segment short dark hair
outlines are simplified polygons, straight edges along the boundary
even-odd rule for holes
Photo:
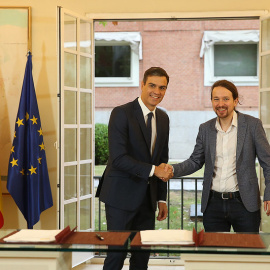
[[[169,77],[166,71],[163,69],[159,67],[152,67],[148,69],[147,69],[144,74],[143,81],[145,85],[146,82],[148,77],[153,76],[166,77],[167,81],[167,86],[169,82]]]
[[[217,81],[212,85],[211,90],[211,98],[212,100],[212,95],[213,89],[220,86],[225,88],[231,92],[234,100],[238,98],[239,98],[238,91],[236,87],[232,82],[225,80],[219,80]]]

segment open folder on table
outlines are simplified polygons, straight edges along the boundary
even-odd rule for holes
[[[175,245],[184,246],[217,247],[232,247],[255,248],[265,248],[264,242],[262,240],[260,234],[234,233],[207,233],[202,230],[198,234],[194,228],[193,231],[181,230],[156,230],[142,231],[137,233],[131,242],[131,246],[158,245]]]
[[[77,232],[75,227],[72,231],[68,225],[65,229],[61,230],[25,230],[15,231],[11,233],[0,239],[0,244],[8,243],[12,243],[16,244],[20,243],[29,244],[62,244],[66,245],[77,244],[105,245],[112,246],[123,246],[127,242],[131,232]]]

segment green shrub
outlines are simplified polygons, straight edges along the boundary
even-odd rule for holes
[[[108,125],[104,124],[95,124],[95,164],[98,165],[104,165],[107,163],[109,155],[108,138]]]

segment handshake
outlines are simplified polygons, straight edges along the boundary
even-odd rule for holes
[[[166,182],[171,178],[172,178],[174,174],[173,173],[173,167],[171,165],[163,163],[162,162],[159,166],[155,166],[155,168],[154,175],[161,179],[162,181]]]

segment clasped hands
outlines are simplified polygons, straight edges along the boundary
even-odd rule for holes
[[[172,178],[174,174],[173,173],[173,167],[171,165],[163,163],[162,162],[159,166],[155,166],[155,168],[154,175],[161,179],[162,181],[166,182],[171,178]]]

